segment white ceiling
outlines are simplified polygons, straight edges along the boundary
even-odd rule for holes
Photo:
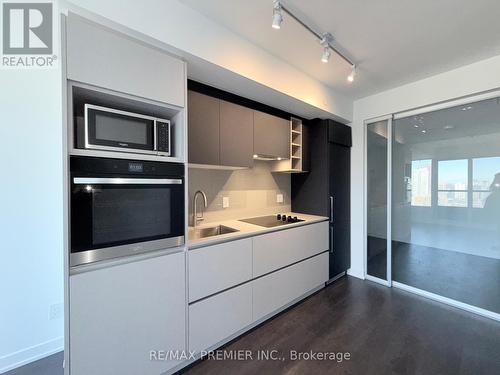
[[[286,0],[282,2],[319,32],[331,32],[335,39],[334,44],[347,53],[359,66],[359,73],[354,84],[347,83],[346,78],[349,73],[349,66],[334,54],[327,65],[320,61],[322,49],[313,36],[306,31],[285,13],[281,30],[271,29],[272,0],[181,0],[188,5],[315,78],[338,91],[354,98],[360,98],[500,54],[500,0],[306,0]]]

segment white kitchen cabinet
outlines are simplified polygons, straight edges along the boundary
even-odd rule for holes
[[[257,277],[283,267],[328,250],[329,246],[328,241],[328,222],[324,222],[316,223],[274,232],[254,237],[253,240],[253,277]]]
[[[247,283],[211,297],[189,305],[189,346],[190,350],[199,351],[207,349],[224,339],[239,331],[252,323],[252,283]]]
[[[158,49],[122,34],[91,22],[70,12],[67,18],[66,46],[67,56],[67,78],[73,80],[125,93],[182,107],[185,107],[185,63],[181,60],[169,55]]]
[[[328,253],[323,253],[314,257],[275,272],[257,279],[253,281],[253,320],[256,321],[262,318],[296,299],[315,288],[324,284],[328,279]]]
[[[172,361],[150,361],[150,350],[186,350],[186,316],[185,267],[185,253],[176,253],[96,270],[70,276],[69,324],[71,333],[69,337],[70,359],[70,375],[151,374],[157,375],[178,364]]]
[[[249,238],[191,250],[189,252],[189,301],[191,302],[247,281],[252,278],[252,239]]]

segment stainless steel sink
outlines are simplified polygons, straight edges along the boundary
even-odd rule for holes
[[[189,232],[189,239],[198,239],[203,238],[220,235],[236,232],[238,232],[238,230],[233,228],[221,225],[213,227],[197,228],[196,228],[190,231]]]

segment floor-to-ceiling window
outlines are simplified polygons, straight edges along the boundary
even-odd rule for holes
[[[386,155],[391,161],[388,172],[371,158],[383,152],[367,135],[367,218],[368,225],[367,274],[384,279],[385,275],[379,271],[387,266],[387,253],[392,253],[391,266],[391,281],[495,313],[500,313],[500,99],[495,98],[428,112],[395,116],[385,137],[389,144]],[[386,181],[380,183],[380,189],[389,186],[390,228],[386,232],[391,239],[389,252],[386,247],[382,256],[374,257],[370,244],[370,237],[385,238],[371,229],[370,220],[374,221],[375,192],[379,189],[372,186],[378,180],[373,176]],[[374,125],[367,123],[367,134]]]

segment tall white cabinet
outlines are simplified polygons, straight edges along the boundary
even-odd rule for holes
[[[150,350],[177,350],[181,351],[186,349],[185,331],[186,319],[185,253],[181,252],[77,274],[70,276],[70,316],[71,328],[69,337],[70,359],[70,375],[125,374],[157,375],[171,368],[178,363],[171,361],[150,361]]]
[[[65,375],[137,375],[157,375],[172,371],[179,361],[171,360],[151,360],[151,351],[183,351],[187,349],[187,300],[186,251],[185,246],[142,255],[121,258],[103,263],[70,269],[69,264],[69,156],[74,155],[164,161],[183,163],[186,157],[186,62],[160,49],[69,12],[62,20],[64,61],[66,112],[67,123],[66,130],[67,146],[65,200],[66,240],[65,283]],[[83,93],[93,100],[106,98],[110,105],[123,106],[139,113],[144,108],[152,109],[170,120],[173,156],[165,157],[96,150],[76,149],[74,132],[77,121],[73,101],[77,93]]]

